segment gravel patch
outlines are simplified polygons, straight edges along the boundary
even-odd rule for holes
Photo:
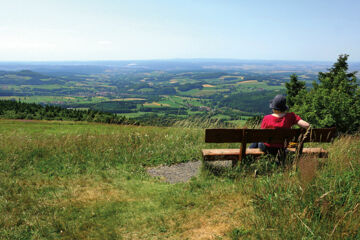
[[[192,161],[190,162],[176,164],[169,166],[160,166],[152,168],[148,168],[147,170],[148,174],[154,177],[159,177],[165,181],[171,183],[185,182],[189,181],[192,177],[197,176],[200,170],[201,166],[201,161]]]
[[[172,184],[181,182],[185,182],[189,181],[192,177],[196,177],[199,173],[202,165],[202,161],[191,161],[184,163],[176,164],[169,166],[160,166],[152,168],[148,168],[147,171],[150,176],[157,177],[165,181]],[[208,162],[205,164],[222,167],[231,167],[231,161],[216,161],[212,162]]]

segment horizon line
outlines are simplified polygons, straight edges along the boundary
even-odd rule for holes
[[[3,63],[75,63],[98,62],[129,62],[133,61],[137,62],[146,61],[236,61],[247,62],[245,61],[252,62],[311,62],[328,63],[332,63],[334,60],[298,60],[290,59],[292,60],[274,59],[252,59],[232,58],[156,58],[152,59],[102,59],[94,60],[96,59],[88,60],[0,60],[0,64]],[[356,60],[354,61],[347,61],[350,63],[360,63],[360,60]]]

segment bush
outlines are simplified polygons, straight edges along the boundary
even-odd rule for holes
[[[295,105],[290,109],[297,113],[310,123],[315,127],[330,127],[335,126],[341,132],[354,132],[358,130],[360,126],[360,91],[356,76],[356,72],[348,72],[348,65],[347,63],[348,55],[340,55],[337,62],[329,70],[329,72],[320,72],[318,77],[319,83],[315,82],[313,84],[314,87],[308,91],[301,87],[295,96],[290,96]],[[287,84],[286,86],[289,94],[292,84]]]

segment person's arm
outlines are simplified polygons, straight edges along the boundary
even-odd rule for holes
[[[301,121],[300,119],[297,123],[297,125],[303,128],[307,128],[311,125],[309,123],[301,119]]]

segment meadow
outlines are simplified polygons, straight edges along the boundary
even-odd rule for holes
[[[173,164],[201,159],[200,149],[216,146],[204,143],[204,129],[183,123],[175,127],[157,127],[99,124],[83,122],[0,120],[0,213],[0,239],[324,239],[360,239],[360,163],[358,157],[360,153],[359,136],[341,136],[332,144],[324,146],[331,152],[328,160],[306,159],[280,167],[270,159],[249,160],[235,169],[220,169],[204,166],[199,176],[186,183],[169,184],[158,178],[150,177],[146,171],[148,167]],[[256,177],[252,176],[255,169],[258,173]],[[232,145],[221,145],[228,148]]]

